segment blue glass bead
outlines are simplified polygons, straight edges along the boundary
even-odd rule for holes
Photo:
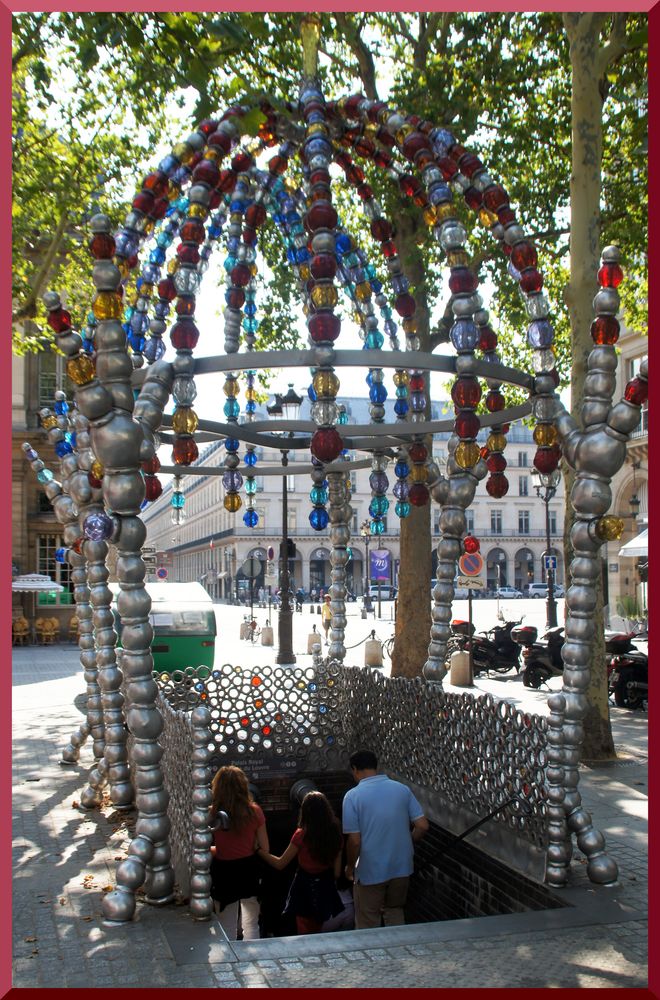
[[[433,149],[442,156],[446,155],[449,149],[454,145],[456,141],[453,135],[449,130],[442,128],[437,128],[430,133],[430,137],[432,141]]]
[[[403,417],[408,413],[409,409],[409,404],[407,398],[400,398],[395,401],[394,406],[394,411],[397,416]]]
[[[326,490],[318,486],[312,488],[309,495],[311,502],[315,505],[325,505],[328,500],[328,494]]]
[[[405,275],[393,275],[391,281],[393,290],[398,294],[407,292],[409,288],[409,281]]]
[[[375,518],[381,517],[386,514],[389,509],[390,503],[386,496],[378,496],[373,498],[369,506],[369,512],[372,517]]]
[[[55,452],[59,458],[63,458],[64,456],[73,452],[73,450],[69,442],[65,441],[59,441],[55,446]]]
[[[381,292],[383,286],[381,281],[374,277],[370,279],[371,286],[374,293],[377,294]]]
[[[212,225],[207,228],[207,237],[210,239],[217,239],[221,235],[222,231],[222,227],[218,225]]]
[[[140,312],[135,312],[131,318],[130,323],[130,328],[132,332],[139,335],[145,332],[149,326],[149,320],[147,314]]]
[[[306,247],[302,247],[297,249],[296,254],[296,262],[300,264],[305,262],[310,259],[310,253]]]
[[[398,517],[402,519],[408,517],[411,511],[411,507],[410,503],[406,502],[398,502],[395,506],[395,512]]]
[[[114,521],[105,513],[100,512],[88,515],[83,522],[83,529],[85,537],[93,541],[107,540],[112,536],[114,529]]]
[[[371,387],[369,393],[369,397],[372,403],[379,404],[383,404],[387,398],[387,389],[383,383],[374,383]]]
[[[408,483],[405,480],[401,479],[395,485],[393,489],[393,494],[397,500],[407,500],[410,488]]]
[[[168,315],[170,310],[170,306],[168,301],[164,300],[160,300],[155,304],[154,311],[154,317],[160,319],[165,319]]]
[[[286,255],[287,261],[291,264],[295,264],[296,260],[296,252],[294,248],[290,248],[286,250]]]
[[[389,318],[385,320],[384,325],[385,332],[390,336],[396,335],[398,328],[397,323]],[[383,310],[383,314],[385,314],[385,310]]]
[[[230,203],[230,213],[243,214],[247,207],[247,203],[240,199],[233,199]]]
[[[245,491],[247,495],[255,495],[257,491],[257,485],[256,480],[252,477],[248,477],[245,481]]]
[[[243,484],[243,477],[237,470],[232,470],[224,473],[222,480],[225,488],[228,492],[237,492]]]
[[[142,336],[131,332],[128,337],[128,343],[134,353],[142,354],[146,344],[146,339]]]
[[[406,478],[409,474],[409,466],[407,462],[403,460],[400,460],[396,463],[394,471],[397,478]]]
[[[258,515],[256,511],[252,509],[246,510],[243,516],[243,522],[247,527],[252,528],[256,527],[258,523],[259,519]]]
[[[256,304],[252,301],[247,301],[244,308],[244,311],[247,316],[253,316],[256,314],[257,308]]]
[[[223,408],[223,412],[228,419],[237,419],[240,414],[240,403],[235,399],[227,399]]]
[[[31,462],[37,460],[39,456],[37,452],[33,448],[29,448],[25,450],[25,456],[27,460]]]
[[[200,259],[203,261],[208,261],[212,255],[213,249],[210,244],[206,244],[201,247],[200,252]]]
[[[435,205],[452,201],[452,194],[450,188],[445,184],[441,182],[438,182],[430,186],[428,193],[429,200],[431,204]]]
[[[227,451],[233,452],[237,452],[240,446],[240,442],[236,439],[227,438],[225,441],[225,447]]]
[[[336,238],[335,245],[337,254],[343,255],[349,252],[352,247],[352,239],[346,234],[341,234]]]
[[[371,387],[373,385],[373,381],[374,377],[372,371],[369,371],[365,377],[365,381],[367,385]]]
[[[49,482],[53,479],[53,474],[49,469],[44,469],[39,471],[36,475],[37,481],[42,484],[45,484]]]
[[[422,412],[426,409],[427,399],[426,394],[414,392],[411,396],[411,408],[413,412],[418,413]]]
[[[158,169],[169,176],[178,166],[179,162],[175,156],[171,154],[167,154],[158,164]]]
[[[67,548],[62,547],[55,550],[55,560],[60,563],[66,562],[66,558]]]
[[[368,263],[365,266],[365,273],[369,279],[375,279],[377,274],[375,267],[372,264]]]
[[[551,346],[554,338],[554,329],[552,325],[548,320],[543,319],[541,320],[536,320],[530,324],[527,330],[527,339],[531,347],[539,349],[543,349]]]
[[[116,237],[116,252],[123,256],[129,257],[136,253],[138,249],[138,241],[130,235],[125,230],[121,230]]]
[[[235,255],[238,251],[240,247],[240,239],[235,236],[230,236],[227,241],[227,249],[230,254]]]
[[[166,346],[161,337],[152,337],[147,340],[143,353],[148,363],[151,364],[161,359],[164,355],[166,351]]]
[[[314,137],[304,143],[303,147],[305,154],[308,159],[316,155],[321,155],[329,157],[332,151],[332,146],[327,140],[321,137]]]
[[[225,260],[223,265],[225,270],[229,273],[235,267],[237,262],[237,258],[232,255],[228,255]]]
[[[141,511],[146,509],[149,505],[149,501],[145,498],[140,505],[140,509]]]
[[[338,415],[337,423],[340,425],[344,425],[348,424],[349,420],[348,415],[345,411],[341,411]],[[342,455],[343,455],[346,450],[342,451]]]
[[[360,260],[357,254],[353,252],[345,254],[343,265],[350,268],[354,268],[360,265]]]
[[[65,435],[65,439],[73,446],[71,447],[75,449],[77,441],[77,438],[75,432],[67,432]]]
[[[329,516],[327,511],[323,507],[319,507],[312,510],[309,516],[310,523],[314,530],[319,531],[324,530],[327,526],[329,522]]]
[[[401,385],[396,387],[395,391],[395,395],[397,399],[407,399],[409,393],[408,386],[404,385]]]
[[[257,406],[255,401],[251,400],[247,402],[245,407],[246,413],[252,413],[256,412]]]
[[[317,395],[315,390],[311,382],[307,390],[308,398],[314,403],[317,399]]]
[[[384,533],[384,529],[385,527],[383,521],[378,519],[372,519],[370,526],[370,533],[373,535],[379,535]]]
[[[186,213],[189,206],[189,200],[186,196],[182,196],[174,201],[174,207],[182,213]]]
[[[248,450],[245,455],[245,464],[252,467],[256,466],[258,462],[258,458],[255,452]]]
[[[179,166],[172,175],[172,181],[178,186],[182,186],[186,182],[189,177],[191,172],[184,166]]]
[[[170,503],[171,506],[176,509],[183,509],[185,505],[185,498],[183,494],[179,492],[173,492]]]
[[[57,400],[54,405],[54,410],[56,414],[66,414],[69,410],[69,406],[66,400]]]
[[[377,330],[375,331],[371,331],[367,336],[365,340],[363,349],[372,350],[378,350],[382,348],[384,341],[384,336]]]
[[[165,249],[169,247],[173,241],[173,236],[170,232],[163,231],[158,234],[155,242],[158,247]]]
[[[450,336],[452,343],[456,350],[461,351],[471,351],[475,349],[479,340],[479,333],[475,324],[472,320],[462,319],[455,322],[452,326],[450,332]]]
[[[242,321],[242,328],[248,333],[255,334],[258,330],[260,325],[258,320],[251,318],[247,318]]]
[[[166,260],[166,254],[165,250],[161,247],[157,247],[151,251],[149,255],[149,259],[150,263],[157,265],[161,265]]]
[[[384,494],[387,490],[389,486],[389,480],[387,476],[384,472],[375,472],[375,471],[370,474],[369,481],[370,487],[373,493],[378,494]]]
[[[145,282],[152,284],[156,283],[160,277],[160,269],[157,265],[152,263],[144,266],[142,272],[142,276]]]

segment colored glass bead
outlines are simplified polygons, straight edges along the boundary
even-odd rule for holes
[[[478,539],[474,536],[470,535],[466,535],[463,540],[464,551],[469,554],[472,554],[480,551],[480,543]]]
[[[123,307],[121,297],[113,292],[98,292],[93,300],[92,309],[97,320],[117,319],[121,318]]]
[[[624,524],[623,520],[611,515],[607,515],[597,520],[595,529],[598,537],[604,541],[612,541],[620,539],[624,529]]]
[[[414,483],[411,487],[409,493],[409,503],[416,507],[421,507],[427,505],[429,501],[429,497],[428,488],[423,483]]]
[[[543,446],[548,447],[554,444],[557,440],[558,434],[554,425],[548,424],[539,424],[534,428],[533,435],[534,442],[539,446]]]
[[[459,412],[455,421],[454,428],[459,437],[464,439],[471,438],[476,438],[480,428],[480,421],[476,414],[470,411],[465,412]]]
[[[620,327],[619,323],[614,316],[604,315],[596,318],[591,325],[591,335],[595,344],[600,345],[613,345],[618,341],[619,337]]]
[[[113,519],[105,513],[100,512],[89,514],[85,519],[83,523],[83,530],[86,538],[95,541],[105,540],[110,539],[113,533],[115,525]]]
[[[96,373],[95,364],[92,358],[83,354],[75,358],[69,359],[66,366],[67,374],[71,380],[77,385],[84,385],[90,382],[94,379]]]
[[[172,428],[176,434],[181,434],[192,435],[196,431],[199,422],[195,411],[187,407],[180,407],[175,410],[172,419]]]
[[[615,263],[607,263],[600,268],[597,275],[598,281],[601,287],[610,287],[615,288],[619,286],[622,281],[624,276],[621,267]]]
[[[231,513],[236,513],[242,505],[242,500],[239,494],[235,493],[227,493],[224,498],[223,505],[226,510]]]
[[[487,395],[485,400],[486,408],[491,412],[497,412],[505,408],[505,400],[502,394],[496,390],[491,390]]]
[[[174,441],[172,453],[172,459],[175,465],[191,465],[199,456],[198,448],[193,438],[189,437],[182,437]]]
[[[479,459],[480,455],[480,451],[479,446],[475,443],[462,441],[457,446],[454,454],[454,458],[457,464],[462,468],[468,469],[473,467]]]
[[[451,397],[456,406],[463,408],[475,408],[481,398],[481,389],[476,378],[467,376],[463,376],[456,380],[451,390]]]
[[[542,473],[549,473],[558,467],[558,456],[554,448],[547,447],[537,448],[533,463],[536,469]]]
[[[246,510],[243,516],[243,522],[247,527],[252,528],[256,527],[259,521],[259,517],[256,511],[252,509]]]
[[[322,507],[315,508],[310,512],[309,519],[311,525],[315,530],[320,531],[325,529],[329,522],[329,516],[327,511]]]
[[[314,315],[308,320],[308,327],[311,339],[316,343],[336,340],[339,335],[341,323],[339,317],[331,313],[322,312]]]
[[[426,461],[428,454],[428,450],[425,445],[419,442],[415,442],[409,447],[408,452],[411,461],[418,463]]]
[[[154,475],[147,475],[145,478],[145,498],[150,502],[152,502],[158,498],[162,493],[162,485],[159,479]]]
[[[522,271],[528,268],[535,268],[538,261],[537,253],[533,245],[526,241],[522,241],[514,245],[511,251],[511,260],[517,270]]]
[[[647,380],[635,376],[626,386],[624,393],[624,397],[629,402],[641,406],[648,400],[648,384]]]
[[[314,433],[311,440],[310,450],[315,457],[320,461],[324,463],[330,462],[337,458],[343,448],[343,442],[339,434],[335,428],[321,428]]]
[[[486,489],[490,496],[494,498],[499,499],[506,495],[509,489],[509,483],[507,477],[501,473],[495,473],[490,475],[486,481]]]
[[[411,509],[411,504],[406,501],[399,501],[395,506],[395,512],[399,518],[404,518],[410,515]]]

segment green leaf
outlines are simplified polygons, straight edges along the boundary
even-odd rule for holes
[[[246,114],[241,120],[241,125],[243,133],[252,136],[256,136],[261,125],[266,121],[266,117],[259,108],[254,108]]]

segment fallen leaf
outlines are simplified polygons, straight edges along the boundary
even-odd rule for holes
[[[66,901],[66,897],[62,897],[59,899],[60,905],[65,905]]]
[[[102,892],[106,893],[112,891],[113,891],[114,887],[113,885],[109,885],[102,887]]]
[[[32,936],[34,937],[27,937],[23,940],[27,943],[33,943],[37,941],[37,937]]]
[[[86,922],[88,922],[92,920],[94,918],[91,916],[84,916],[86,917],[82,917],[82,920]]]
[[[72,808],[77,809],[79,805],[79,804],[75,799],[72,803]]]
[[[37,955],[39,954],[39,950],[38,949],[34,949],[31,953],[33,955]]]

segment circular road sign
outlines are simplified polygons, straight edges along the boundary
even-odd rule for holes
[[[469,577],[478,576],[483,568],[483,557],[478,553],[464,553],[459,560],[459,567],[462,574]]]
[[[164,580],[168,577],[168,572],[167,568],[163,567],[159,567],[156,571],[156,575],[159,580]]]
[[[241,570],[244,576],[248,578],[254,578],[258,576],[262,568],[262,564],[260,560],[254,557],[251,557],[246,559],[241,566]]]

